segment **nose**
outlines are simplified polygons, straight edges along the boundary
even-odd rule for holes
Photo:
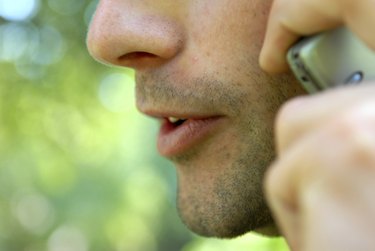
[[[98,5],[90,26],[87,38],[87,44],[90,54],[99,61],[107,64],[119,66],[130,67],[138,70],[144,68],[155,67],[164,63],[177,55],[183,46],[183,34],[181,27],[171,14],[171,9],[162,6],[170,6],[168,5],[159,5],[153,0],[139,1],[117,0],[101,0]]]

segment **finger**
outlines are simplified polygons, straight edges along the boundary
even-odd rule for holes
[[[294,177],[288,177],[285,173],[291,174],[289,172],[285,172],[285,168],[284,163],[288,163],[288,161],[284,161],[281,163],[277,160],[269,169],[265,177],[264,187],[266,198],[268,205],[271,210],[274,219],[280,231],[286,240],[291,250],[299,250],[300,242],[301,241],[300,230],[300,214],[298,202],[296,195],[296,190],[293,190],[293,186],[288,181]]]
[[[335,172],[342,171],[344,166],[348,166],[352,168],[363,168],[360,166],[372,166],[371,172],[375,173],[375,101],[370,100],[345,110],[341,112],[341,115],[337,118],[329,120],[321,124],[312,130],[306,131],[303,137],[298,137],[298,140],[279,154],[277,161],[271,167],[266,176],[266,184],[267,194],[273,194],[285,201],[293,208],[298,208],[296,201],[299,195],[299,187],[307,185],[307,181],[317,177],[314,173],[319,176],[324,173],[331,172],[335,175]]]
[[[334,1],[320,0],[275,0],[271,10],[264,44],[260,57],[260,64],[262,68],[269,72],[276,73],[285,71],[288,67],[285,58],[287,51],[294,42],[301,36],[311,35],[319,31],[331,29],[333,27],[338,26],[340,22],[338,11],[332,3]]]
[[[303,250],[338,250],[345,251],[360,250],[367,251],[374,250],[375,244],[373,237],[375,226],[375,220],[373,216],[375,211],[375,200],[373,194],[375,187],[374,181],[375,177],[375,159],[374,155],[375,149],[375,104],[360,107],[360,111],[349,111],[346,116],[346,128],[336,124],[327,127],[326,134],[329,140],[322,141],[313,147],[309,146],[305,149],[318,151],[312,154],[315,158],[304,172],[296,172],[301,175],[296,189],[299,189],[299,230],[303,240]],[[342,236],[348,236],[343,240]],[[350,236],[347,230],[351,231]],[[296,162],[294,166],[299,166]],[[310,165],[314,163],[320,165]]]
[[[259,60],[262,68],[271,73],[276,73],[285,71],[288,67],[286,61],[286,54],[291,45],[301,36],[305,36],[331,29],[340,25],[345,24],[351,29],[371,47],[375,48],[375,33],[370,31],[375,23],[375,0],[359,0],[355,1],[347,0],[275,0],[271,10],[265,39]]]
[[[352,251],[356,250],[367,251],[374,250],[375,246],[373,235],[374,231],[374,206],[375,200],[373,194],[375,188],[374,179],[374,175],[364,177],[361,173],[351,173],[341,176],[340,173],[336,179],[327,181],[328,183],[323,182],[307,188],[303,196],[301,215],[301,221],[304,243],[301,245],[304,251],[311,251],[315,250],[324,251],[338,250],[343,251]],[[372,193],[369,197],[369,189]]]
[[[299,138],[310,131],[333,119],[340,117],[342,113],[350,109],[354,109],[362,104],[372,100],[375,95],[375,83],[367,83],[360,86],[352,86],[325,92],[315,95],[296,98],[284,104],[277,116],[275,129],[277,153],[281,153],[287,149]]]
[[[343,19],[346,25],[361,39],[371,48],[375,51],[375,33],[373,30],[375,23],[375,0],[356,0],[358,1],[345,0],[345,7],[343,11]],[[341,1],[337,0],[335,1]]]
[[[260,56],[259,61],[261,68],[270,73],[282,73],[287,71],[289,67],[286,61],[285,56],[290,45],[295,43],[299,39],[299,35],[291,31],[281,23],[271,22],[268,26],[264,43]]]
[[[326,236],[322,233],[329,233],[329,229],[324,232],[316,228],[316,221],[330,215],[337,218],[336,211],[331,209],[338,205],[342,206],[359,205],[357,201],[362,201],[357,211],[343,211],[343,214],[352,214],[352,222],[347,221],[339,223],[346,229],[351,225],[369,223],[353,216],[359,215],[359,211],[363,212],[367,211],[372,215],[375,209],[375,200],[368,201],[368,197],[372,199],[374,190],[364,184],[375,186],[373,181],[375,177],[375,131],[375,101],[349,111],[343,116],[342,121],[333,121],[308,134],[279,156],[278,160],[268,171],[265,182],[266,197],[277,223],[290,244],[297,250],[307,242],[312,248],[317,240],[328,242],[334,240],[332,244],[341,236]],[[367,229],[374,228],[375,222],[371,222]],[[333,225],[330,229],[334,229],[338,225]],[[311,250],[324,250],[316,248]],[[332,224],[327,221],[322,223]],[[320,223],[319,228],[324,226]],[[344,250],[342,249],[330,249],[334,250]],[[324,202],[323,198],[327,198]]]
[[[286,151],[282,153],[272,166],[268,170],[265,177],[265,193],[268,204],[274,216],[275,221],[286,239],[292,250],[300,250],[303,243],[303,221],[301,207],[301,193],[303,193],[302,187],[299,183],[304,183],[305,186],[309,186],[309,181],[304,182],[306,177],[313,178],[314,165],[323,166],[323,163],[318,162],[323,158],[319,157],[320,152],[316,152],[316,147],[323,140],[330,139],[320,132],[315,132],[310,136],[302,139]]]

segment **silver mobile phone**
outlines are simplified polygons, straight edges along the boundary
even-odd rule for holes
[[[310,93],[315,93],[322,90],[341,85],[348,84],[357,84],[369,80],[375,80],[375,52],[369,48],[351,32],[346,28],[342,27],[331,31],[326,32],[310,37],[302,39],[288,51],[287,59],[290,66],[296,77],[301,83],[306,90]]]

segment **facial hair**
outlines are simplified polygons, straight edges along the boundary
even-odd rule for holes
[[[171,161],[176,165],[178,177],[177,208],[182,221],[193,231],[204,236],[214,236],[224,238],[234,237],[274,223],[263,194],[263,175],[275,156],[273,141],[273,122],[276,113],[282,102],[302,91],[290,84],[292,78],[288,75],[274,77],[265,75],[259,71],[255,74],[251,73],[250,83],[229,83],[221,80],[207,73],[205,77],[193,78],[191,80],[177,83],[170,81],[173,77],[167,74],[137,75],[137,103],[140,108],[151,106],[155,109],[166,107],[186,108],[212,114],[218,113],[223,114],[231,118],[230,128],[226,128],[223,132],[182,154],[172,157]]]

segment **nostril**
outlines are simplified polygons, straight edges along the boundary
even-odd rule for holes
[[[87,42],[90,52],[97,60],[106,64],[132,68],[136,70],[159,67],[178,55],[183,46],[184,37],[183,28],[178,20],[176,20],[174,15],[168,15],[161,9],[150,10],[143,5],[151,1],[132,1],[110,0],[99,1],[97,9],[92,19],[87,38]]]
[[[123,55],[118,58],[119,61],[131,61],[143,59],[149,59],[156,58],[157,56],[153,54],[145,52],[143,52],[139,51],[141,52],[136,52],[128,53]]]
[[[121,56],[117,58],[117,64],[120,65],[140,70],[141,68],[155,67],[159,65],[164,62],[164,59],[163,59],[157,55],[151,53],[139,51],[135,52],[133,52],[124,54]]]

